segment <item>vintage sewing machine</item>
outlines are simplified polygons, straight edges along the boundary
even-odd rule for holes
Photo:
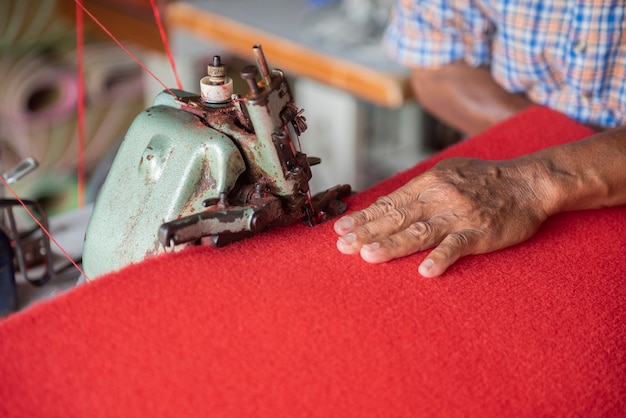
[[[164,91],[155,98],[154,105],[137,116],[126,134],[99,195],[87,230],[83,253],[83,265],[87,276],[93,278],[170,249],[197,244],[221,246],[263,231],[271,226],[289,224],[301,220],[312,226],[344,212],[347,206],[340,200],[351,193],[350,185],[340,185],[310,197],[309,182],[312,176],[310,166],[321,161],[303,154],[299,146],[299,135],[306,130],[306,120],[296,106],[287,80],[280,69],[270,70],[260,45],[252,47],[257,64],[242,69],[241,76],[247,83],[249,90],[244,98],[233,94],[233,80],[227,76],[219,56],[215,56],[206,76],[200,82],[201,96],[178,90]]]

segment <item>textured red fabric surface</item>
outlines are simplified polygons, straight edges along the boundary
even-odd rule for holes
[[[313,228],[297,225],[277,229],[222,249],[196,248],[147,260],[0,322],[0,416],[280,417],[549,416],[625,416],[626,407],[626,207],[563,214],[550,219],[534,238],[526,243],[495,253],[461,259],[442,279],[422,279],[416,272],[424,253],[376,266],[337,252],[331,224]],[[363,207],[445,156],[461,155],[503,159],[588,135],[589,131],[557,113],[538,106],[350,199],[350,209]]]

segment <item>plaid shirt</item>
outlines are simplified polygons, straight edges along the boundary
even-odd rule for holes
[[[533,102],[556,109],[585,124],[610,127],[626,123],[626,2],[622,0],[586,0],[582,1],[548,0],[397,0],[383,42],[384,47],[394,59],[407,66],[436,68],[456,60],[463,60],[473,66],[490,66],[493,77],[502,87],[511,92],[525,92]]]

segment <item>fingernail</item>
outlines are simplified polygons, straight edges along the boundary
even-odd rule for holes
[[[380,248],[380,244],[377,242],[372,242],[374,243],[364,244],[362,248],[368,251],[374,251]]]
[[[418,269],[419,273],[425,276],[427,276],[430,271],[434,266],[434,261],[430,259],[425,259],[421,264]]]
[[[340,241],[347,245],[354,243],[356,239],[356,235],[353,233],[349,233],[339,238]]]
[[[339,229],[344,230],[348,230],[354,227],[354,219],[350,217],[346,217],[339,219],[336,223],[336,225]]]

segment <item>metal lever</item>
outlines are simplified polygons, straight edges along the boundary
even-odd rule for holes
[[[27,157],[10,170],[3,174],[3,179],[4,178],[7,184],[12,184],[16,182],[25,176],[33,171],[38,167],[38,163],[35,159],[31,157]]]
[[[253,47],[253,52],[255,56],[256,62],[260,70],[262,79],[264,83],[266,89],[271,89],[271,74],[265,57],[262,48],[260,44],[258,44]]]

